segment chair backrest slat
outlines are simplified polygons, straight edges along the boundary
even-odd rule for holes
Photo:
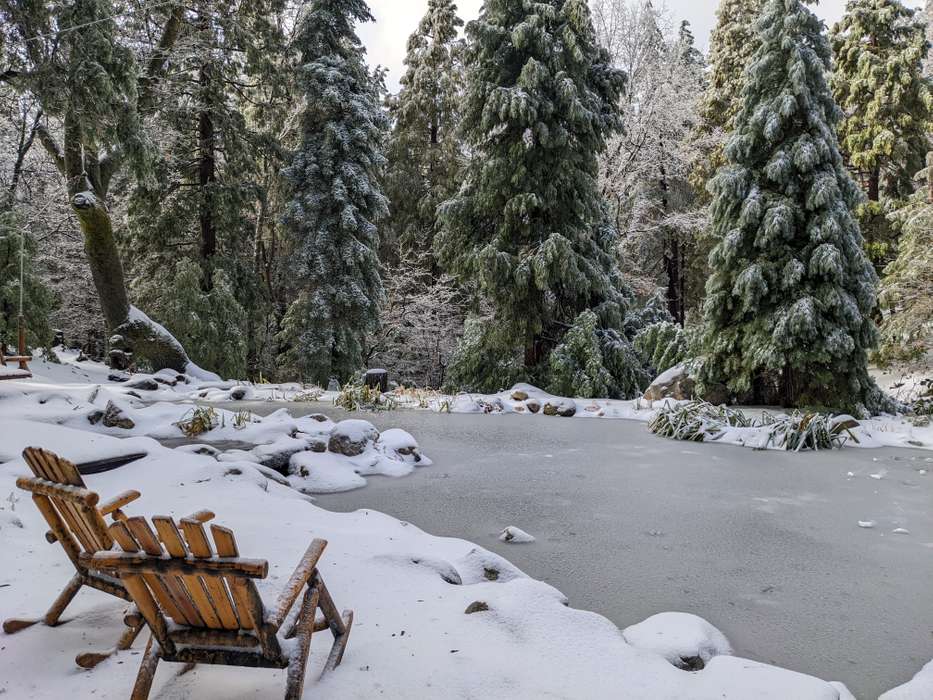
[[[174,579],[164,581],[153,574],[144,574],[143,578],[158,602],[167,615],[180,624],[196,624],[197,620],[194,615],[193,608],[187,600],[187,595]],[[110,526],[116,542],[127,552],[139,552],[141,548],[145,553],[154,556],[163,556],[162,546],[143,517],[134,517],[117,523],[123,527]],[[190,616],[185,612],[189,607],[192,611]],[[124,541],[130,546],[125,546]]]
[[[58,497],[53,493],[46,492],[46,497],[60,517],[62,522],[85,551],[91,554],[103,550],[109,550],[113,543],[105,522],[96,507],[76,503],[69,499]],[[24,450],[23,455],[26,462],[37,478],[58,484],[75,487],[86,488],[85,484],[74,464],[47,450],[29,447]],[[46,517],[51,527],[52,522]]]
[[[201,627],[205,626],[205,622],[193,597],[188,587],[188,578],[177,575],[167,574],[161,577],[172,590],[191,626]],[[173,519],[167,516],[153,516],[152,521],[169,556],[173,558],[185,558],[187,554],[183,540]]]
[[[250,612],[250,599],[246,590],[246,582],[242,577],[232,576],[225,576],[234,604],[241,629],[248,630],[255,628]],[[239,553],[234,534],[230,529],[212,523],[211,532],[217,554],[222,557],[238,557]]]
[[[146,605],[151,601],[160,615],[166,615],[182,625],[196,629],[231,632],[241,629],[263,631],[263,607],[257,591],[250,577],[265,577],[268,566],[264,560],[240,559],[232,531],[212,525],[216,554],[202,525],[197,519],[187,518],[181,521],[184,537],[172,517],[158,516],[152,518],[155,532],[143,517],[135,517],[112,524],[109,533],[125,554],[119,557],[99,555],[93,558],[94,565],[119,572],[122,578],[130,577],[136,581],[137,590]],[[275,645],[265,634],[260,634],[263,648]]]
[[[203,576],[199,578],[222,628],[228,630],[235,630],[240,628],[240,624],[222,575],[216,576]],[[190,518],[184,518],[181,522],[190,553],[197,558],[209,558],[214,555],[202,524],[198,521]]]

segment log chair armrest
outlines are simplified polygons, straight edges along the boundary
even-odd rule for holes
[[[124,492],[98,506],[101,516],[105,516],[114,513],[126,505],[137,499],[141,496],[140,492],[135,490],[128,490]]]
[[[327,540],[319,539],[314,539],[309,546],[289,580],[279,595],[273,611],[266,621],[277,631],[286,620],[288,614],[304,587],[315,572],[317,564],[327,544]]]
[[[215,518],[215,513],[209,510],[203,509],[193,513],[184,519],[189,519],[194,520],[202,524],[206,523]]]

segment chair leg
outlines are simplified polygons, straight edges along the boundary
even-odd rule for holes
[[[156,670],[161,657],[161,650],[157,643],[154,643],[154,637],[150,636],[131,696],[131,700],[148,700],[149,695]]]
[[[319,600],[319,589],[314,586],[306,589],[301,608],[294,627],[295,647],[292,653],[287,671],[286,700],[299,700],[302,696],[306,667],[314,625],[315,615]]]
[[[80,574],[76,574],[59,595],[47,612],[44,619],[45,623],[50,626],[57,624],[60,617],[80,589],[84,584],[84,577]]]
[[[353,620],[353,610],[344,610],[341,616],[344,628],[343,632],[336,636],[328,658],[323,669],[322,674],[332,671],[341,663],[347,644]]]
[[[80,574],[75,574],[53,603],[45,615],[41,618],[11,618],[4,621],[2,627],[5,634],[13,634],[40,622],[53,626],[57,624],[61,615],[77,593],[84,584],[84,577]]]
[[[141,617],[138,614],[134,617],[128,617],[129,622],[126,629],[118,640],[116,646],[104,652],[87,652],[77,655],[75,660],[77,665],[86,669],[91,669],[114,654],[118,651],[129,649],[141,631],[145,624]]]

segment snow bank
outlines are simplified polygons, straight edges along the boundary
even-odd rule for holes
[[[887,692],[880,696],[879,700],[930,700],[933,696],[933,660],[924,666],[910,681]]]

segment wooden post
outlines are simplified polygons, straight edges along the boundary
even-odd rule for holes
[[[25,330],[24,321],[21,310],[18,319],[18,345],[19,365],[19,369],[25,371],[29,370],[27,362],[25,359],[26,353]]]

